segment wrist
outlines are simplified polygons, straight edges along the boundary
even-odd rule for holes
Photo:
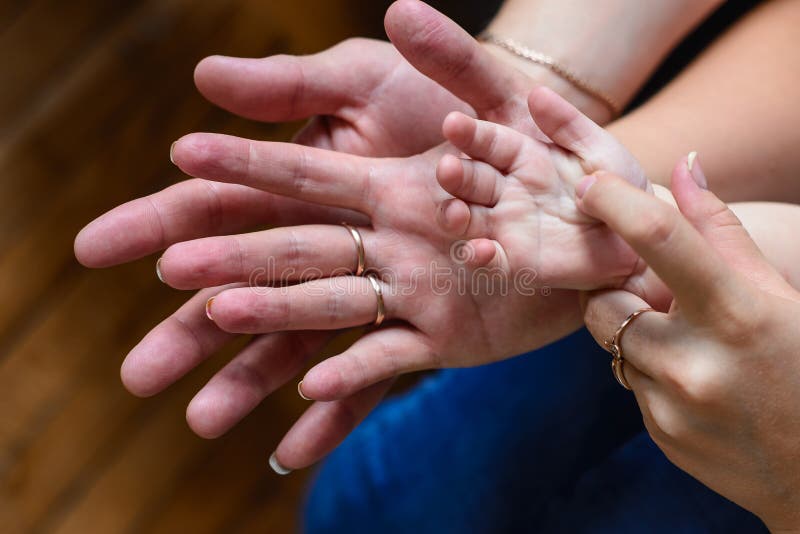
[[[721,4],[723,0],[679,0],[652,3],[633,0],[606,0],[602,2],[566,2],[562,0],[506,0],[486,31],[501,37],[512,39],[525,46],[551,57],[568,70],[624,107],[639,89],[657,66],[675,45],[716,7]]]
[[[566,99],[594,121],[601,125],[608,123],[613,117],[608,107],[604,102],[580,89],[563,77],[545,66],[530,61],[496,45],[483,42],[482,46],[494,57],[500,61],[513,67],[520,71],[531,81],[530,89],[542,85],[551,89]]]

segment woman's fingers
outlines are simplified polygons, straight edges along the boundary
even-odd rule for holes
[[[624,358],[645,375],[651,378],[657,378],[663,374],[664,360],[658,357],[659,351],[654,349],[663,346],[663,342],[669,331],[669,321],[666,315],[655,311],[649,311],[639,315],[628,324],[621,337],[620,344]],[[584,322],[595,340],[602,346],[607,347],[607,342],[614,339],[616,332],[627,318],[636,311],[650,308],[649,304],[633,294],[620,290],[603,290],[580,295],[584,314]]]
[[[220,293],[206,303],[207,316],[220,328],[231,333],[264,333],[297,330],[332,330],[367,325],[375,321],[378,316],[379,299],[374,287],[366,277],[340,276],[340,277],[320,279],[285,287],[251,287],[231,289]],[[396,306],[397,298],[382,281],[377,282],[381,286],[385,317],[389,319],[398,317]]]
[[[347,221],[353,224],[364,224],[368,221],[363,215],[349,210],[326,207],[281,196],[238,184],[226,184],[198,179],[191,179],[174,185],[154,194],[125,203],[104,214],[82,229],[75,240],[75,253],[78,260],[86,266],[100,268],[138,259],[163,249],[175,243],[207,236],[232,233],[266,225],[284,225],[318,223],[336,223]]]
[[[686,218],[729,265],[762,288],[779,294],[783,291],[793,291],[786,280],[767,260],[739,219],[724,202],[707,189],[707,181],[696,153],[692,153],[678,162],[672,173],[671,191],[680,210]]]
[[[248,282],[250,286],[261,286],[343,275],[356,272],[358,264],[358,250],[354,239],[348,229],[340,225],[308,225],[293,227],[284,227],[246,234],[206,238],[176,244],[167,249],[158,263],[158,272],[164,282],[178,289],[192,289],[236,282]],[[375,251],[379,250],[372,231],[363,227],[358,230],[363,241],[366,265],[376,265]]]
[[[309,359],[320,351],[333,334],[326,332],[302,332],[298,333],[275,333],[256,337],[214,376],[195,396],[187,407],[186,420],[195,433],[206,438],[215,438],[225,433],[245,417],[265,398],[298,374]]]
[[[367,334],[355,342],[352,346],[342,353],[322,361],[306,373],[300,387],[303,395],[316,400],[327,401],[345,398],[369,386],[404,373],[431,367],[437,360],[435,351],[431,348],[422,334],[411,327],[402,325],[384,327]]]
[[[305,468],[318,461],[336,448],[382,399],[393,383],[390,379],[360,391],[347,398],[331,402],[314,402],[292,427],[282,440],[270,458],[270,466],[279,474],[288,474],[291,470]]]
[[[207,300],[224,288],[211,288],[200,291],[173,314],[150,331],[128,354],[121,367],[121,378],[126,388],[135,395],[143,397],[155,395],[179,379],[222,347],[233,338],[232,334],[223,331],[206,318],[204,310]]]
[[[205,133],[195,133],[183,137],[174,144],[172,152],[174,162],[187,174],[221,182],[238,183],[300,200],[356,210],[368,214],[372,206],[369,195],[370,187],[371,160],[351,155],[288,143],[254,141],[226,135]]]
[[[739,279],[707,242],[678,211],[659,199],[631,185],[621,178],[605,173],[598,173],[585,178],[577,187],[578,207],[587,214],[603,221],[632,247],[671,289],[677,301],[685,308],[685,312],[699,318],[711,317],[718,306],[734,302],[742,302],[741,294],[744,288]]]

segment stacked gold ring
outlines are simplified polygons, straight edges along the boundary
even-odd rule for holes
[[[357,228],[345,222],[340,223],[347,229],[355,242],[357,255],[357,264],[355,272],[355,276],[362,276],[366,270],[366,256],[363,238]],[[385,318],[385,305],[381,286],[376,275],[369,273],[366,277],[375,291],[377,299],[377,313],[373,325],[377,327],[381,325]]]
[[[357,266],[354,274],[357,276],[361,276],[366,269],[366,258],[364,245],[362,237],[359,231],[354,227],[348,223],[342,222],[341,224],[349,231],[356,245],[357,257]]]
[[[382,288],[375,274],[368,274],[367,278],[371,284],[376,294],[377,300],[377,309],[376,318],[373,324],[376,328],[381,325],[385,318],[385,306],[383,297]]]

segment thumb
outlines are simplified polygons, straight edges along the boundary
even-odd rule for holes
[[[515,95],[524,94],[529,90],[516,70],[500,63],[470,35],[453,21],[423,2],[416,0],[398,0],[391,5],[385,16],[385,28],[388,36],[399,52],[419,71],[441,85],[474,108],[480,116],[497,121],[523,117],[524,113],[511,113],[508,105],[517,105],[516,111],[524,110],[524,103],[511,98]]]
[[[201,94],[211,102],[229,111],[250,119],[275,122],[303,119],[318,114],[332,114],[348,103],[357,89],[353,82],[354,78],[345,74],[352,69],[341,68],[353,62],[353,47],[359,43],[345,41],[327,50],[313,55],[303,56],[278,55],[264,58],[242,58],[222,56],[210,56],[199,62],[194,73],[195,83]],[[369,76],[369,69],[361,69],[361,74]]]
[[[728,206],[713,193],[707,189],[707,180],[695,151],[677,162],[672,174],[671,189],[679,210],[685,217],[730,266],[763,289],[776,291],[785,290],[789,284],[767,260],[739,219]]]
[[[652,192],[653,188],[635,157],[609,132],[597,124],[558,94],[547,87],[539,87],[530,92],[528,99],[529,110],[534,121],[544,134],[562,148],[574,154],[582,160],[584,169],[588,173],[601,170],[610,172],[622,177],[635,186],[643,190]]]

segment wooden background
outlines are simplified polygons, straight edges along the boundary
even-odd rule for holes
[[[72,242],[77,231],[94,217],[124,201],[156,191],[182,178],[168,160],[169,145],[180,136],[194,130],[217,131],[266,139],[288,139],[298,125],[262,125],[237,119],[209,105],[193,90],[192,73],[196,61],[211,53],[260,57],[278,52],[303,53],[321,50],[350,35],[380,34],[383,3],[351,0],[92,0],[0,0],[0,289],[0,532],[113,533],[293,532],[308,472],[278,478],[267,467],[268,455],[304,407],[291,383],[265,402],[246,422],[221,439],[207,442],[190,433],[183,416],[188,400],[231,353],[220,354],[163,394],[148,400],[136,399],[123,389],[117,372],[123,357],[146,331],[188,297],[157,282],[153,258],[100,272],[84,269],[73,259]]]

